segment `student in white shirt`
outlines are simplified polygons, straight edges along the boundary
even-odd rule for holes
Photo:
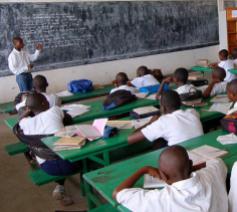
[[[57,95],[53,94],[49,94],[46,92],[47,86],[48,88],[48,83],[46,78],[42,75],[38,75],[34,77],[33,82],[33,87],[35,91],[44,95],[48,101],[50,106],[50,107],[57,106],[61,106],[61,101],[59,97]]]
[[[212,73],[212,81],[208,86],[203,93],[203,96],[206,97],[206,98],[211,96],[211,97],[216,95],[226,93],[227,82],[225,81],[224,80],[226,76],[226,73],[224,69],[219,67],[214,68],[214,69]]]
[[[159,99],[161,94],[162,93],[164,89],[164,85],[173,82],[177,87],[178,88],[174,90],[179,94],[179,95],[191,92],[192,91],[197,89],[191,84],[187,84],[189,74],[188,73],[187,69],[183,68],[180,68],[176,69],[173,75],[173,76],[165,78],[162,82],[156,96],[157,99]]]
[[[129,91],[133,94],[136,94],[134,93],[138,92],[136,88],[133,87],[128,85],[129,80],[127,74],[123,72],[121,72],[117,74],[116,77],[115,81],[112,82],[115,84],[116,88],[113,88],[110,92],[110,94],[116,92],[114,91],[123,90]]]
[[[232,51],[230,60],[231,59],[232,59],[234,64],[234,68],[237,68],[237,48],[234,48]]]
[[[228,52],[226,49],[221,49],[223,50],[219,51],[219,55],[220,63],[219,61],[218,66],[224,69],[225,69],[226,73],[226,76],[224,80],[227,82],[229,82],[237,77],[233,74],[229,72],[229,70],[234,68],[234,65],[233,60],[229,59],[228,58],[229,53]]]
[[[237,212],[237,179],[236,181],[237,175],[237,162],[235,162],[232,168],[230,182],[229,200],[229,212]]]
[[[229,101],[231,102],[230,105],[229,111],[227,113],[228,115],[233,113],[237,111],[237,79],[235,79],[233,80],[227,84],[227,93]]]
[[[8,58],[8,63],[10,71],[15,75],[16,75],[16,80],[20,90],[20,92],[29,91],[32,89],[32,76],[30,72],[32,71],[33,66],[32,62],[34,62],[38,57],[43,47],[41,44],[37,44],[35,53],[34,54],[30,54],[25,50],[24,49],[24,43],[21,37],[14,37],[13,40],[14,48],[10,54]]]
[[[49,104],[45,96],[39,93],[33,93],[29,94],[26,100],[26,110],[19,123],[19,127],[23,132],[23,136],[27,137],[28,136],[46,136],[51,135],[59,131],[64,127],[64,123],[66,123],[70,117],[62,112],[58,106],[54,106],[51,108],[49,108]],[[77,172],[80,168],[79,163],[72,163],[66,160],[64,160],[58,157],[55,159],[48,159],[45,153],[47,149],[44,144],[44,147],[41,151],[41,155],[35,155],[37,161],[40,166],[44,171],[50,175],[59,176],[68,176],[73,174]],[[73,203],[70,197],[66,195],[64,185],[64,180],[60,180],[62,181],[57,181],[58,185],[56,187],[53,192],[53,197],[58,200],[60,200],[65,205],[69,205]],[[28,139],[29,140],[35,140],[29,144],[30,147],[35,148],[34,145],[36,145],[37,139]],[[45,156],[42,156],[43,153]]]
[[[121,204],[133,212],[159,212],[228,212],[228,201],[225,183],[227,172],[227,168],[221,159],[210,160],[198,167],[194,167],[192,162],[189,158],[187,151],[182,146],[173,146],[167,148],[161,153],[158,164],[160,168],[156,168],[147,166],[140,169],[117,187],[114,191],[113,196],[119,204]],[[133,188],[134,184],[145,174],[147,174],[160,179],[167,183],[163,189],[146,190],[141,188]]]
[[[151,74],[150,73],[149,69],[145,66],[140,66],[137,70],[137,77],[135,78],[130,82],[132,86],[137,87],[135,88],[139,89],[143,87],[151,86],[159,84],[159,83],[155,77]]]
[[[130,136],[129,135],[128,141],[130,144],[142,141],[146,139],[151,142],[155,141],[160,138],[165,139],[168,143],[168,145],[173,145],[195,137],[203,135],[203,130],[199,115],[194,109],[190,109],[184,110],[180,109],[181,105],[181,101],[179,96],[177,92],[170,90],[162,93],[160,103],[161,116],[156,120],[152,123],[147,126],[140,131],[137,132]]]

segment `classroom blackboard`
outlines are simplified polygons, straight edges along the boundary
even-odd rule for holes
[[[216,1],[166,1],[120,2],[88,2],[54,3],[4,3],[0,4],[0,76],[9,75],[7,60],[9,54],[12,48],[12,37],[18,35],[22,36],[29,51],[33,53],[36,43],[44,43],[44,50],[39,59],[35,64],[35,70],[38,71],[72,66],[141,56],[201,47],[218,44],[219,40],[218,35],[218,20],[217,5]]]

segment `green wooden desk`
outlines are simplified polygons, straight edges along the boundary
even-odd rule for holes
[[[128,113],[134,109],[139,107],[150,106],[159,106],[159,102],[155,100],[143,99],[139,99],[135,101],[111,110],[104,110],[103,107],[103,100],[100,100],[86,104],[84,105],[88,105],[91,106],[91,110],[87,113],[80,116],[74,118],[73,121],[75,123],[79,123],[92,120],[97,118],[108,117],[119,115],[123,114]]]
[[[159,102],[155,100],[141,99],[140,99],[135,102],[131,103],[128,104],[112,110],[106,111],[103,109],[102,104],[102,100],[97,101],[86,104],[87,105],[91,106],[91,111],[81,116],[76,117],[73,119],[73,123],[79,123],[89,121],[97,118],[108,117],[122,114],[127,113],[131,111],[135,108],[140,107],[152,105],[157,106],[159,105]],[[211,105],[210,101],[208,99],[208,103],[205,107],[200,107],[194,108],[199,112],[202,123],[204,124],[210,121],[220,119],[224,116],[223,114],[216,112],[211,112],[207,111]],[[12,129],[13,127],[17,122],[17,118],[13,117],[12,117],[5,120],[5,124],[10,128]],[[185,108],[189,108],[187,107],[182,107]]]
[[[14,103],[13,102],[10,102],[6,103],[0,104],[0,113],[11,113],[14,109]]]
[[[230,69],[229,72],[236,75],[237,73],[237,69]]]
[[[85,93],[72,94],[71,96],[63,97],[61,97],[61,98],[63,104],[78,101],[92,98],[97,97],[103,96],[109,94],[110,90],[115,86],[111,85],[107,85],[101,88],[96,89],[92,91]],[[13,102],[10,102],[6,103],[0,104],[0,113],[10,113],[14,111],[14,104]]]
[[[111,138],[105,139],[100,139],[92,142],[88,142],[85,146],[80,149],[67,151],[60,151],[56,153],[63,159],[68,160],[73,162],[76,161],[81,160],[88,157],[90,159],[99,163],[103,165],[108,165],[110,162],[108,152],[114,149],[116,149],[128,145],[127,140],[128,136],[133,132],[133,129],[129,129],[125,130],[120,130],[119,133],[115,136]],[[54,137],[50,137],[43,139],[43,143],[51,149],[53,149],[53,144],[60,138],[52,136]],[[100,155],[98,154],[103,154],[103,160],[95,156]]]
[[[140,99],[136,101],[119,107],[114,109],[110,110],[107,111],[103,109],[103,101],[101,100],[93,101],[95,102],[86,103],[83,105],[87,105],[91,107],[90,111],[89,112],[82,115],[74,118],[73,121],[74,125],[75,124],[88,121],[93,120],[97,118],[109,117],[123,114],[128,113],[134,109],[135,108],[146,106],[158,106],[159,104],[159,102],[155,100],[144,99]],[[10,128],[14,128],[13,127],[17,122],[17,118],[12,118],[12,117],[5,120],[6,125]]]
[[[162,150],[159,150],[144,154],[140,156],[111,165],[83,175],[84,179],[88,184],[87,187],[87,196],[89,201],[89,205],[92,206],[95,204],[98,205],[98,201],[92,201],[96,199],[96,195],[92,192],[92,188],[94,189],[108,201],[112,206],[117,207],[118,205],[112,198],[112,193],[115,187],[119,185],[123,181],[140,168],[147,165],[152,166],[157,166],[157,161]],[[213,146],[218,148],[227,150],[228,154],[224,157],[223,156],[224,161],[228,168],[229,173],[233,164],[237,159],[237,144],[223,146],[223,145],[216,141],[216,138],[220,135],[226,134],[226,132],[222,130],[217,130],[196,138],[180,143],[187,149],[192,149],[205,144]],[[143,180],[141,179],[135,186],[142,187]],[[124,209],[121,206],[120,209]]]
[[[200,72],[204,73],[202,72],[211,73],[212,72],[212,68],[208,67],[196,66],[195,66],[191,67],[192,72],[193,71]]]
[[[106,85],[106,86],[99,88],[95,89],[92,91],[86,93],[82,93],[74,94],[71,96],[65,97],[61,97],[62,102],[63,104],[77,101],[88,99],[96,97],[104,96],[108,94],[109,94],[110,90],[115,87],[112,85]]]

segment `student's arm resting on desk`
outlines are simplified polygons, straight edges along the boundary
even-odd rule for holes
[[[160,179],[166,180],[166,179],[165,175],[156,168],[148,166],[147,166],[140,169],[127,179],[118,186],[113,192],[113,198],[116,199],[117,194],[124,189],[131,188],[144,174],[148,174],[154,177],[156,177]]]
[[[128,138],[128,143],[131,144],[132,144],[146,140],[146,139],[142,132],[140,131],[138,131],[136,132],[130,136]]]

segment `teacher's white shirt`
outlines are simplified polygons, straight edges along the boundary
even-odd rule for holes
[[[28,72],[28,66],[30,63],[36,61],[40,53],[40,50],[36,50],[34,54],[29,54],[28,51],[27,51],[23,49],[20,51],[19,51],[14,48],[10,54],[8,58],[8,65],[10,70],[13,74],[18,75],[24,73],[24,72]]]

